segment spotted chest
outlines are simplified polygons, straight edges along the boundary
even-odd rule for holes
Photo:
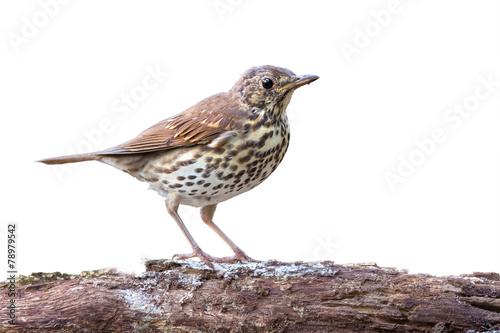
[[[147,163],[139,173],[138,178],[149,183],[152,189],[165,197],[174,192],[180,196],[180,203],[199,207],[219,203],[251,189],[261,183],[275,170],[282,160],[288,147],[290,135],[288,122],[285,116],[282,121],[272,124],[263,123],[257,119],[252,123],[244,124],[243,130],[220,147],[212,148],[207,145],[166,151]]]

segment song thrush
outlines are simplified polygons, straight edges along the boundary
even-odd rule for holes
[[[288,147],[290,136],[286,108],[295,89],[318,79],[315,75],[298,76],[288,69],[271,66],[252,67],[244,73],[231,90],[208,97],[183,112],[162,121],[146,130],[133,139],[120,145],[98,152],[44,159],[38,162],[49,164],[59,164],[95,160],[111,165],[149,184],[151,188],[165,198],[167,210],[177,223],[192,247],[193,253],[174,255],[180,259],[197,257],[213,269],[213,262],[231,262],[237,260],[254,261],[230,240],[212,221],[217,204],[252,189],[266,179],[281,162]],[[177,211],[180,204],[201,207],[201,219],[227,243],[234,253],[231,257],[215,258],[202,251],[186,228]]]

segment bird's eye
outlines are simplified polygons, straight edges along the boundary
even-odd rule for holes
[[[262,81],[262,85],[265,89],[269,89],[273,87],[274,84],[272,80],[268,78],[264,78]]]

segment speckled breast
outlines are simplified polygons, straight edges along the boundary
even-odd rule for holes
[[[180,203],[198,207],[219,203],[251,189],[266,179],[277,167],[282,160],[289,144],[289,126],[286,118],[274,125],[254,127],[248,126],[243,130],[220,147],[212,148],[206,145],[183,148],[167,151],[148,162],[139,174],[142,180],[150,183],[153,190],[166,198],[173,190],[181,196]]]

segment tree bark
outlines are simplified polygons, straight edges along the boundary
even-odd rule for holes
[[[0,284],[0,302],[2,306],[0,320],[2,332],[245,332],[466,332],[470,330],[477,332],[500,330],[500,275],[496,273],[475,273],[470,275],[438,277],[422,274],[409,274],[404,271],[367,264],[346,266],[336,265],[332,262],[310,263],[283,263],[274,261],[244,264],[219,264],[214,271],[196,261],[151,260],[146,262],[147,271],[139,276],[123,274],[110,269],[83,273],[77,276],[38,273],[17,280],[15,301],[17,306],[15,325],[9,324],[9,313],[4,306],[10,302],[7,292],[10,283]]]

